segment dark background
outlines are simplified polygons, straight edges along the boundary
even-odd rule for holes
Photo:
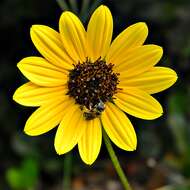
[[[55,0],[1,0],[0,5],[0,45],[1,49],[0,54],[0,189],[5,190],[54,190],[63,189],[63,176],[68,176],[64,168],[70,161],[72,169],[66,169],[71,172],[71,185],[73,190],[122,190],[119,180],[116,173],[113,168],[104,144],[102,146],[101,152],[96,162],[90,167],[84,164],[80,158],[76,147],[72,152],[72,160],[68,160],[65,155],[59,157],[55,152],[53,143],[54,141],[55,130],[41,136],[35,137],[26,136],[23,132],[25,122],[34,109],[21,106],[12,101],[12,96],[15,90],[26,81],[16,66],[17,62],[25,57],[39,54],[31,42],[29,31],[32,24],[44,24],[58,30],[58,21],[62,11]],[[114,146],[116,152],[129,179],[135,190],[153,190],[159,188],[162,190],[189,190],[190,170],[190,129],[189,125],[190,115],[190,36],[190,0],[113,0],[102,2],[108,5],[112,12],[114,20],[114,37],[131,24],[141,21],[145,21],[149,28],[149,35],[146,43],[158,44],[164,48],[164,56],[159,64],[160,65],[173,68],[178,74],[179,79],[175,85],[170,89],[154,96],[162,103],[164,110],[164,115],[159,119],[152,121],[145,121],[130,117],[135,127],[138,138],[138,146],[137,151],[130,153],[122,151]],[[89,8],[84,14],[80,15],[83,21],[87,23],[90,10]],[[82,1],[78,1],[80,10]]]

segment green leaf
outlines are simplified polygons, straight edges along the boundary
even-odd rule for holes
[[[22,189],[33,188],[37,184],[39,172],[38,166],[37,162],[33,159],[29,158],[30,159],[25,159],[22,163],[20,168],[17,168],[13,167],[7,170],[6,174],[6,178],[8,183],[12,189],[16,189],[20,190]]]
[[[11,168],[7,170],[6,175],[6,179],[8,183],[12,189],[18,189],[22,187],[22,183],[20,171],[19,170],[14,168]]]

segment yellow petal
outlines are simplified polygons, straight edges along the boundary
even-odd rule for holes
[[[69,105],[72,102],[69,100],[62,101],[58,100],[59,101],[53,101],[50,103],[44,105],[37,109],[29,118],[26,123],[24,130],[26,134],[33,136],[40,135],[47,132],[55,127],[60,123],[62,119],[65,114],[65,110]]]
[[[86,32],[81,22],[76,15],[68,11],[64,11],[66,12],[63,12],[60,18],[59,24],[59,28],[61,36],[62,41],[65,48],[67,52],[75,61],[75,63],[78,63],[78,61],[82,62],[86,60],[87,55],[86,54]]]
[[[150,94],[152,94],[157,93],[166,89],[173,85],[176,81],[177,79],[177,75],[175,71],[169,68],[163,67],[153,67],[153,68],[141,74],[134,77],[128,78],[121,80],[118,86],[120,88],[131,87],[135,87],[143,90]]]
[[[59,100],[57,99],[63,100],[67,98],[66,92],[67,94],[68,90],[66,86],[53,87],[47,88],[49,87],[44,87],[36,85],[30,82],[28,82],[20,87],[16,90],[13,96],[13,99],[18,103],[25,106],[40,106],[45,104],[53,100]]]
[[[133,50],[123,53],[126,55],[120,55],[120,58],[116,64],[115,62],[114,70],[115,72],[119,72],[120,74],[120,78],[126,78],[137,75],[146,71],[153,67],[154,65],[158,63],[158,62],[161,58],[163,53],[163,51],[161,47],[156,45],[146,45],[139,47],[133,49]]]
[[[125,52],[129,49],[142,45],[146,39],[148,34],[148,29],[146,24],[142,22],[140,22],[135,24],[134,24],[125,29],[125,30],[118,35],[111,45],[107,56],[106,57],[107,62],[115,64],[114,63],[119,59],[120,59],[120,55],[124,52]]]
[[[130,121],[124,113],[117,107],[113,104],[112,103],[108,103],[107,102],[105,111],[102,114],[101,118],[103,125],[104,128],[106,132],[110,138],[116,145],[122,149],[129,151],[132,151],[136,149],[137,141],[136,134],[134,129]]]
[[[100,149],[102,141],[102,132],[100,120],[97,118],[89,121],[87,121],[87,127],[84,133],[78,143],[79,151],[80,155],[82,159],[86,164],[91,165],[96,159],[100,151]]]
[[[22,59],[17,65],[18,67],[25,77],[26,77],[32,82],[38,85],[51,87],[54,86],[58,86],[63,85],[67,83],[67,74],[62,72],[63,71],[57,68],[59,67],[54,66],[44,59],[39,57],[29,57]]]
[[[101,57],[104,58],[110,46],[111,41],[112,37],[113,27],[113,22],[111,13],[109,9],[105,6],[101,5],[102,6],[98,7],[92,15],[89,22],[87,32],[87,40],[89,48],[89,57],[90,57],[92,61],[94,61]]]
[[[78,142],[81,137],[84,133],[86,129],[86,124],[87,122],[84,117],[82,112],[79,107],[79,105],[74,104],[72,105],[68,105],[70,106],[66,109],[66,113],[62,119],[62,120],[58,128],[55,138],[55,143],[54,143],[56,151],[59,155],[62,154],[69,152]]]
[[[163,112],[162,108],[158,101],[152,97],[147,93],[141,90],[134,88],[124,88],[114,96],[117,98],[114,101],[117,106],[124,111],[129,114],[139,118],[144,119],[150,120],[155,119],[161,116]]]
[[[71,69],[73,68],[72,64],[74,63],[72,60],[72,59],[66,52],[63,46],[59,33],[49,27],[42,25],[33,25],[31,28],[30,35],[31,33],[31,38],[35,46],[42,55],[51,63],[58,67],[65,69]]]

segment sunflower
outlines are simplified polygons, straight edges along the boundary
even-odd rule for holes
[[[43,25],[33,25],[31,28],[31,38],[35,46],[43,57],[28,57],[23,59],[18,63],[18,67],[22,73],[30,82],[28,82],[16,90],[13,99],[21,105],[39,107],[29,118],[26,123],[24,130],[26,134],[34,136],[43,134],[58,126],[54,143],[56,152],[60,155],[68,152],[78,144],[79,153],[83,161],[87,164],[92,164],[96,159],[100,151],[102,140],[102,131],[104,130],[115,145],[124,150],[129,151],[135,150],[137,145],[137,140],[135,131],[130,121],[124,112],[135,117],[147,120],[156,119],[162,115],[163,109],[157,100],[150,95],[166,89],[173,85],[177,79],[176,72],[169,68],[155,66],[162,57],[163,51],[161,47],[156,45],[143,45],[147,37],[148,33],[147,25],[143,22],[136,23],[128,27],[115,38],[112,43],[113,22],[110,10],[106,6],[102,5],[95,10],[90,19],[86,30],[77,16],[71,12],[67,11],[63,12],[59,21],[59,32]]]

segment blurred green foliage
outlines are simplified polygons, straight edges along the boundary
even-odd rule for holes
[[[159,188],[162,190],[189,190],[190,188],[187,184],[190,179],[190,105],[190,36],[189,32],[190,20],[190,0],[135,0],[131,1],[127,0],[114,0],[110,1],[82,0],[77,1],[71,0],[66,0],[61,3],[62,10],[71,10],[78,14],[86,24],[90,14],[96,6],[102,2],[110,7],[113,15],[114,23],[114,37],[127,26],[136,22],[144,21],[148,24],[149,30],[149,36],[146,43],[152,43],[160,45],[164,48],[164,56],[159,65],[171,67],[178,73],[179,78],[175,86],[168,90],[154,96],[160,101],[164,108],[164,116],[154,121],[143,121],[130,117],[136,129],[138,138],[138,147],[137,151],[128,153],[117,149],[118,154],[135,189],[152,190]],[[38,53],[32,44],[29,35],[29,31],[32,24],[46,24],[58,30],[57,22],[62,11],[55,0],[40,1],[38,0],[2,0],[0,3],[0,21],[1,43],[2,47],[0,59],[0,131],[0,159],[1,163],[0,170],[0,189],[7,190],[43,189],[50,190],[59,189],[62,182],[64,160],[64,156],[57,156],[53,146],[55,129],[45,135],[37,137],[28,137],[22,131],[26,120],[34,109],[25,108],[16,104],[12,100],[12,95],[17,87],[24,83],[26,80],[21,74],[16,67],[16,63],[24,57],[32,55],[38,55]],[[90,167],[86,166],[82,163],[76,150],[74,150],[73,165],[73,172],[72,174],[74,187],[85,187],[85,190],[92,189],[92,185],[97,186],[97,189],[109,189],[105,186],[106,182],[116,177],[110,168],[107,153],[103,145],[101,153],[94,166]],[[98,179],[104,179],[102,183],[96,182],[94,176]]]
[[[25,189],[29,189],[35,187],[37,183],[39,175],[39,170],[38,163],[33,159],[30,158],[23,160],[21,164],[20,168],[14,168],[16,167],[10,168],[6,171],[6,177],[9,184],[13,189],[23,190]]]
[[[176,144],[175,144],[178,155],[176,158],[177,163],[178,167],[180,167],[185,176],[190,177],[190,140],[189,136],[190,132],[189,125],[189,119],[187,114],[186,116],[186,113],[190,113],[190,106],[186,106],[190,104],[189,94],[184,89],[183,91],[177,92],[170,97],[169,102],[169,123],[171,127],[171,130],[174,136]]]
[[[63,11],[64,11],[68,10],[73,12],[79,16],[81,20],[85,23],[91,14],[95,9],[97,7],[102,3],[102,0],[82,0],[77,2],[76,0],[57,0],[57,2]]]

